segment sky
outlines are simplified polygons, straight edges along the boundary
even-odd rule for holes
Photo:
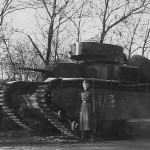
[[[30,31],[33,26],[32,25],[34,22],[34,18],[33,14],[31,10],[20,10],[22,11],[17,11],[13,13],[7,17],[11,22],[12,26],[14,26],[14,27],[19,29],[22,30]]]

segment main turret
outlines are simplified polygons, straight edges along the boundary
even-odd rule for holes
[[[72,45],[71,50],[71,54],[72,54],[71,58],[78,61],[96,61],[104,63],[104,62],[111,63],[123,63],[124,56],[123,52],[123,48],[119,46],[110,44],[102,44],[94,42],[79,42],[79,43]]]

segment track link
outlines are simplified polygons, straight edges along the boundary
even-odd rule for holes
[[[63,124],[58,116],[58,115],[53,109],[53,105],[54,105],[50,98],[51,93],[50,92],[51,90],[49,85],[40,85],[36,91],[37,95],[37,100],[38,104],[41,109],[41,110],[50,123],[54,125],[52,126],[55,126],[59,131],[60,129],[61,133],[69,137],[78,138],[71,130],[72,129],[70,129],[64,125]],[[50,104],[52,107],[49,108],[47,105],[46,99],[49,98],[49,101],[51,101]]]
[[[8,116],[8,118],[15,122],[17,125],[25,129],[30,130],[32,129],[30,128],[19,119],[14,113],[13,109],[10,109],[5,102],[5,97],[6,87],[5,85],[3,90],[2,88],[0,91],[0,104],[2,107],[3,112]]]

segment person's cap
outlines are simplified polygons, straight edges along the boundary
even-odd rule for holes
[[[83,84],[89,84],[89,83],[86,79],[85,81],[84,79]]]

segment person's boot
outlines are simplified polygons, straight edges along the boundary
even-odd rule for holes
[[[91,142],[94,142],[94,134],[92,130],[90,134],[91,134]]]
[[[84,137],[84,132],[82,130],[81,135],[81,140],[85,141],[83,140],[85,140]]]

